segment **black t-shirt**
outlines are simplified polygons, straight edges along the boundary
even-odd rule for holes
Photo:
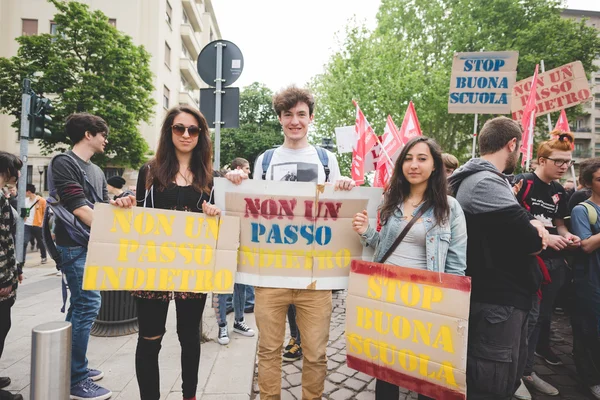
[[[534,173],[527,173],[516,176],[515,181],[517,183],[523,179],[523,184],[521,189],[517,195],[517,199],[520,204],[532,214],[534,218],[542,222],[550,234],[558,235],[558,232],[554,220],[558,218],[563,219],[568,215],[567,200],[567,195],[565,190],[560,183],[553,181],[548,184],[544,182]],[[539,255],[543,258],[555,258],[562,257],[558,251],[548,248]]]

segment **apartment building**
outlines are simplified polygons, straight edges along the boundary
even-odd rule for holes
[[[77,0],[89,6],[91,10],[99,10],[109,17],[111,23],[124,33],[132,37],[134,44],[143,45],[151,55],[150,67],[154,75],[154,89],[153,96],[156,101],[151,122],[141,124],[139,130],[152,150],[156,150],[160,131],[160,125],[167,109],[178,104],[188,104],[199,108],[199,89],[205,87],[197,72],[196,61],[199,53],[206,44],[222,37],[211,0]],[[18,44],[14,39],[20,36],[56,32],[56,24],[52,21],[57,9],[46,0],[0,0],[0,57],[10,57],[17,54]],[[28,181],[45,190],[45,169],[51,157],[41,155],[40,148],[35,141],[30,143],[29,154]],[[14,118],[0,114],[0,149],[19,154],[18,136],[11,124]],[[117,165],[106,169],[107,176],[122,175],[131,183],[137,178],[137,171],[125,171]]]
[[[577,163],[586,158],[593,157],[600,157],[600,70],[595,72],[587,71],[585,72],[591,72],[590,83],[593,99],[589,102],[583,105],[584,115],[580,116],[574,121],[570,121],[571,128],[575,135],[575,149],[573,153],[573,157]],[[600,12],[596,11],[565,9],[562,13],[563,18],[570,18],[579,21],[586,18],[586,24],[599,30],[600,35]],[[600,68],[600,59],[595,59],[594,64]]]

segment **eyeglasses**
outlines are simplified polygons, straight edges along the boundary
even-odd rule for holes
[[[102,136],[103,136],[103,137],[106,141],[108,137],[108,133],[104,132],[99,132],[98,134]]]
[[[567,167],[571,167],[576,162],[573,160],[555,159],[548,157],[542,157],[554,162],[554,165],[558,167],[563,167],[561,166],[567,165]]]
[[[187,130],[188,134],[192,137],[198,136],[200,133],[200,128],[197,126],[193,125],[187,126],[187,127],[181,124],[176,124],[171,127],[173,133],[179,136],[183,136],[187,128]]]

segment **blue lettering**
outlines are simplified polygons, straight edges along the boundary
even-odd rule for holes
[[[294,225],[287,225],[284,230],[285,238],[284,240],[285,244],[293,244],[297,242],[298,240],[298,226]]]
[[[318,244],[322,246],[327,245],[331,240],[331,227],[327,226],[321,226],[316,229],[315,235],[315,239]]]
[[[282,244],[281,230],[280,229],[279,225],[273,224],[267,238],[266,243],[271,243]]]
[[[300,231],[301,236],[307,240],[307,245],[311,245],[314,239],[313,234],[313,226],[311,225],[302,225]]]
[[[253,222],[252,221],[251,226],[252,230],[251,241],[255,243],[259,243],[259,236],[260,236],[264,235],[266,231],[265,226],[259,223]]]

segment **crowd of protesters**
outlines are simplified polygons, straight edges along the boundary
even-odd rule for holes
[[[594,397],[600,397],[600,157],[582,162],[578,181],[569,178],[561,185],[572,162],[573,134],[556,131],[536,149],[536,170],[515,176],[523,132],[518,123],[502,116],[487,121],[479,134],[479,158],[472,158],[461,167],[456,157],[443,151],[434,140],[423,136],[411,139],[402,149],[378,211],[379,227],[370,226],[367,211],[355,214],[351,226],[365,246],[374,248],[373,262],[466,276],[472,279],[466,378],[468,399],[531,399],[530,390],[547,395],[558,395],[559,391],[532,371],[535,356],[553,366],[563,362],[551,351],[551,341],[561,339],[551,330],[551,319],[558,300],[564,292],[573,330],[573,352],[577,371]],[[56,207],[54,235],[59,264],[72,294],[67,318],[73,325],[71,372],[71,399],[109,399],[113,393],[95,383],[105,374],[88,366],[86,357],[91,327],[101,306],[100,292],[81,289],[87,246],[74,233],[88,233],[94,219],[93,206],[99,201],[126,208],[137,206],[219,215],[222,211],[213,204],[213,177],[220,175],[238,185],[251,175],[250,162],[239,157],[232,161],[230,171],[212,171],[212,145],[206,118],[196,109],[182,105],[169,109],[163,122],[156,155],[140,169],[135,192],[122,189],[127,182],[119,176],[106,179],[101,169],[90,161],[94,154],[103,153],[109,137],[109,126],[102,118],[82,112],[69,116],[64,126],[74,148],[53,158],[49,167],[49,189],[61,202],[50,205],[28,184],[25,216],[26,236],[36,236],[44,261],[46,257],[41,233],[45,207]],[[234,312],[233,331],[246,337],[256,334],[245,322],[244,312],[255,312],[258,335],[258,385],[262,400],[281,398],[281,362],[302,359],[302,399],[320,399],[324,391],[332,300],[332,291],[257,287],[235,284],[233,295],[213,295],[212,302],[219,326],[218,343],[229,344],[227,319],[229,298]],[[140,328],[135,357],[136,373],[142,400],[160,399],[159,355],[170,301],[175,300],[178,338],[181,345],[182,393],[184,400],[195,400],[201,351],[200,329],[207,293],[135,291]],[[284,132],[283,144],[260,155],[254,163],[253,179],[329,183],[339,190],[353,190],[355,182],[341,174],[335,153],[308,144],[308,129],[314,118],[314,98],[308,90],[290,87],[274,95],[273,105]],[[14,226],[17,216],[7,194],[0,195],[0,357],[11,325],[11,310],[23,274],[15,258]],[[0,151],[0,187],[15,183],[22,165],[17,156]],[[400,387],[379,378],[376,383],[376,399],[397,399]],[[22,396],[0,390],[0,399],[20,400]],[[60,217],[60,210],[76,217],[74,224]],[[286,316],[292,336],[285,346]],[[0,388],[10,385],[10,378],[1,377]],[[282,171],[295,163],[293,176]]]

